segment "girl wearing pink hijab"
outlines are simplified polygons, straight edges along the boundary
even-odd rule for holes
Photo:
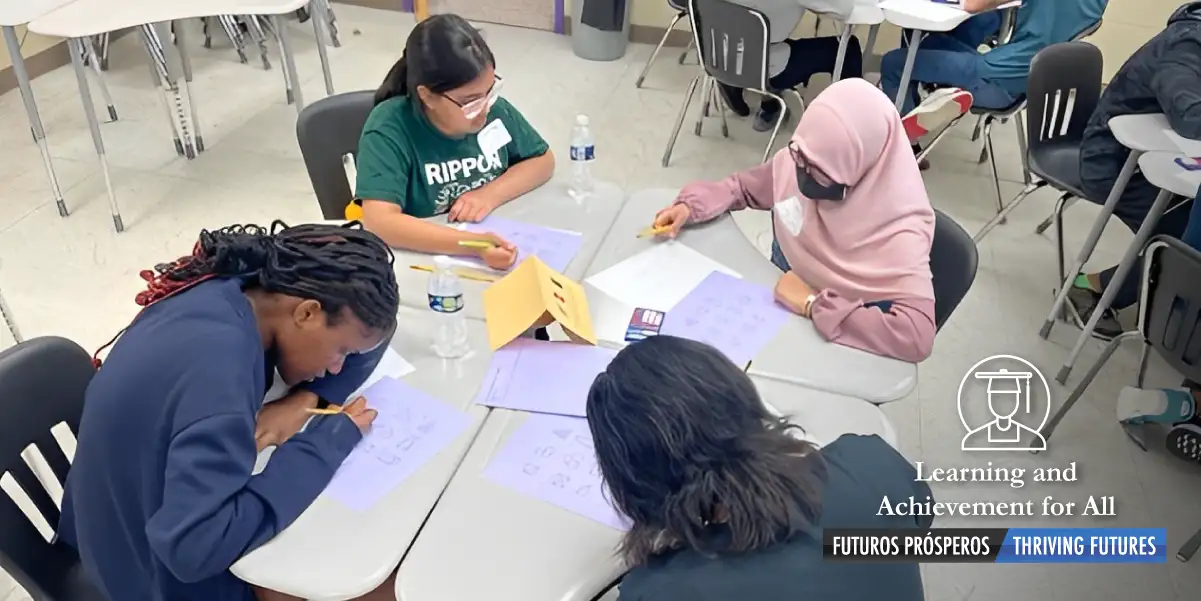
[[[684,187],[675,202],[656,216],[655,226],[671,228],[663,235],[674,238],[686,223],[712,220],[728,211],[749,208],[772,211],[774,235],[772,262],[784,272],[775,288],[776,300],[794,312],[810,319],[825,339],[858,349],[911,362],[923,361],[931,352],[936,331],[933,286],[929,262],[935,219],[917,164],[896,109],[882,92],[862,79],[843,79],[824,90],[804,113],[787,148],[782,149],[767,163],[735,174],[720,182],[697,182]]]

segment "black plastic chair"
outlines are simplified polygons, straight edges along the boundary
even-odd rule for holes
[[[344,219],[347,205],[354,200],[352,182],[348,181],[343,159],[348,155],[357,156],[358,145],[363,127],[374,106],[374,91],[358,91],[329,96],[305,107],[299,115],[296,128],[298,142],[315,193],[325,219]]]
[[[641,88],[651,66],[655,61],[658,55],[681,20],[685,19],[688,15],[687,6],[685,0],[667,0],[668,7],[677,12],[665,30],[661,39],[653,51],[642,71],[636,81],[636,88]],[[679,64],[684,64],[689,52],[693,47],[695,41],[690,39],[689,43],[681,54],[678,60]]]
[[[954,220],[940,211],[935,210],[936,222],[930,254],[930,267],[933,277],[936,328],[940,330],[972,287],[977,271],[978,263],[978,250],[970,235]]]
[[[1174,238],[1156,235],[1144,248],[1138,329],[1124,333],[1112,339],[1078,385],[1042,430],[1043,437],[1048,441],[1058,425],[1070,410],[1083,396],[1094,379],[1123,342],[1138,339],[1141,344],[1140,364],[1135,386],[1143,387],[1151,349],[1187,380],[1201,383],[1201,285],[1201,252]],[[1177,556],[1182,562],[1190,559],[1201,542],[1201,530],[1180,549]],[[1124,430],[1132,440],[1146,451],[1146,442],[1135,432],[1136,426],[1125,425]]]
[[[5,417],[0,422],[0,474],[9,473],[27,495],[35,508],[52,528],[58,525],[60,509],[21,455],[30,444],[36,447],[60,484],[65,484],[70,464],[50,430],[64,422],[74,434],[78,432],[85,391],[95,371],[90,355],[72,341],[55,337],[32,338],[0,353],[0,409]],[[0,491],[0,566],[36,601],[107,601],[86,579],[76,553],[67,545],[48,542],[11,497]]]
[[[698,53],[703,70],[690,83],[662,160],[662,165],[667,168],[676,141],[698,85],[702,87],[705,108],[709,107],[715,82],[756,92],[777,100],[781,107],[787,106],[783,98],[771,90],[768,84],[770,25],[762,12],[724,0],[689,0],[689,16]],[[766,162],[785,117],[786,111],[781,110],[761,159]],[[717,108],[723,119],[723,135],[728,136],[723,105],[717,102]],[[700,136],[705,110],[702,111],[694,133]],[[803,97],[794,89],[790,90],[803,106]]]
[[[1039,52],[1032,61],[1027,87],[1027,110],[1029,117],[1026,130],[1029,147],[1026,152],[1027,168],[1038,180],[1029,184],[974,236],[978,243],[1031,193],[1044,187],[1051,187],[1061,193],[1055,208],[1054,219],[1057,235],[1059,282],[1064,280],[1065,260],[1062,214],[1070,199],[1085,197],[1080,184],[1080,148],[1085,128],[1100,98],[1103,60],[1100,50],[1088,43],[1079,41],[1052,45]]]
[[[970,113],[978,118],[972,136],[973,141],[978,140],[983,133],[984,142],[978,163],[989,160],[997,203],[998,212],[1004,211],[1004,201],[1000,188],[1000,181],[996,161],[996,156],[991,135],[993,125],[998,122],[1005,123],[1014,118],[1018,133],[1019,151],[1022,157],[1024,182],[1030,193],[1041,187],[1046,183],[1037,183],[1032,180],[1029,164],[1029,152],[1026,126],[1023,122],[1022,112],[1027,110],[1027,95],[1022,95],[1009,106],[998,109],[991,109],[973,106]],[[1075,35],[1071,41],[1075,42],[1092,35],[1100,29],[1103,21],[1099,21]],[[1052,219],[1048,219],[1036,232],[1040,234],[1051,225]],[[1002,31],[1003,38],[1007,41],[1013,34],[1011,22],[1010,31]],[[1034,77],[1032,61],[1030,81]],[[1055,73],[1052,78],[1058,77],[1061,73]],[[998,224],[1003,223],[1005,219],[999,219]],[[978,234],[977,241],[982,238]],[[1089,118],[1087,113],[1084,118]]]

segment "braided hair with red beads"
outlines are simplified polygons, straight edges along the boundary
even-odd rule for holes
[[[265,291],[318,301],[331,320],[336,320],[346,308],[370,328],[389,331],[395,327],[399,301],[392,251],[381,239],[352,222],[345,225],[308,224],[291,227],[276,219],[268,229],[257,225],[233,225],[215,230],[202,230],[191,254],[140,273],[148,288],[136,295],[135,302],[144,308],[187,291],[201,282],[219,278],[242,278],[248,288],[257,287]],[[99,355],[119,338],[124,329],[96,352],[92,359],[99,368]]]

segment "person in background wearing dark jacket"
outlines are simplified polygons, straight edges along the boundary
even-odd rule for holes
[[[749,377],[717,350],[700,342],[661,335],[627,346],[595,380],[588,394],[586,410],[600,469],[615,508],[633,522],[618,550],[631,569],[620,584],[621,601],[740,601],[773,599],[922,601],[923,589],[919,565],[835,563],[823,560],[822,533],[825,528],[929,528],[932,518],[893,514],[892,507],[899,501],[931,501],[931,491],[899,453],[878,436],[844,435],[821,449],[800,438],[801,429],[770,413]]]
[[[1201,139],[1201,2],[1189,2],[1176,10],[1165,29],[1146,43],[1125,62],[1105,89],[1084,133],[1080,167],[1082,186],[1090,201],[1100,204],[1105,202],[1130,152],[1114,137],[1107,124],[1116,116],[1163,113],[1176,133],[1186,138]],[[1140,228],[1160,190],[1136,170],[1115,207],[1114,214],[1134,233]],[[1080,318],[1086,322],[1116,271],[1115,267],[1102,272],[1078,277],[1068,297]],[[1098,323],[1094,334],[1103,338],[1111,338],[1121,333],[1122,328],[1113,312],[1137,303],[1141,270],[1134,268],[1121,286],[1112,306]],[[1164,213],[1151,235],[1164,234],[1179,238],[1184,232],[1189,216],[1189,206]]]
[[[142,273],[149,287],[135,298],[145,308],[122,333],[87,389],[75,458],[65,486],[58,538],[78,551],[86,576],[109,601],[280,601],[294,597],[252,587],[228,571],[235,562],[285,529],[319,496],[376,415],[359,398],[338,414],[315,416],[300,434],[311,409],[326,403],[343,404],[373,371],[394,331],[399,301],[391,251],[376,235],[359,229],[321,225],[286,226],[277,221],[270,229],[247,225],[202,232],[193,254]],[[292,392],[264,406],[263,399],[277,371]],[[268,446],[278,447],[264,471],[252,476],[258,453]],[[364,599],[394,599],[394,583],[387,582]]]

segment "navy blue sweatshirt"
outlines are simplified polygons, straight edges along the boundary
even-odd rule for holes
[[[250,587],[228,572],[231,564],[287,527],[319,495],[362,434],[347,416],[322,416],[277,449],[263,473],[250,475],[256,460],[255,421],[274,369],[264,351],[254,314],[238,280],[213,280],[147,308],[117,342],[87,390],[75,458],[67,480],[58,535],[78,551],[87,574],[110,601],[238,601],[254,599]],[[310,383],[309,388],[327,400],[340,403],[365,380],[379,360],[386,345],[374,352],[348,358],[341,373]]]

